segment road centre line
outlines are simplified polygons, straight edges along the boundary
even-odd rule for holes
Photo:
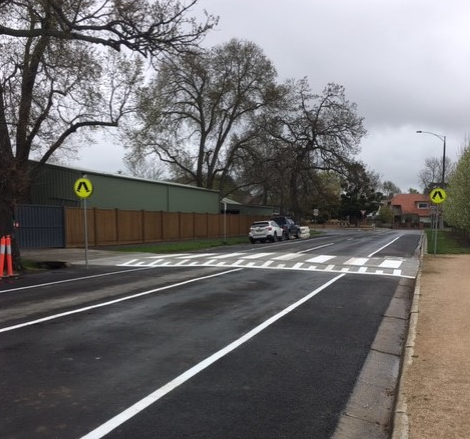
[[[34,320],[11,326],[2,328],[0,328],[0,333],[6,332],[37,324],[67,316],[84,312],[94,309],[103,307],[151,294],[157,292],[177,287],[202,280],[204,280],[232,273],[240,270],[243,268],[237,268],[226,271],[196,278],[157,288],[117,299],[69,311]]]
[[[393,243],[398,240],[401,236],[399,236],[397,237],[391,241],[380,248],[374,252],[368,255],[369,258],[373,256],[377,253],[379,252]]]
[[[138,414],[170,392],[178,387],[214,363],[234,350],[289,313],[334,283],[346,274],[340,274],[286,308],[268,319],[244,335],[220,350],[205,359],[139,401],[81,438],[82,439],[100,439],[124,423]]]

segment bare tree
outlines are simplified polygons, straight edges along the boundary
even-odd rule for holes
[[[127,173],[135,177],[144,178],[154,180],[159,180],[164,178],[165,174],[165,170],[162,166],[162,163],[156,157],[146,158],[136,158],[131,156],[127,156],[125,160],[125,165]]]
[[[401,189],[392,182],[390,181],[385,181],[380,184],[380,185],[379,189],[383,192],[384,196],[390,199],[395,195],[401,193]]]
[[[421,184],[424,193],[427,194],[433,189],[442,185],[442,184],[446,185],[447,181],[455,166],[450,159],[451,158],[446,157],[445,162],[445,173],[446,181],[442,183],[442,174],[443,158],[438,158],[432,157],[427,159],[426,157],[424,167],[418,174]]]
[[[270,146],[268,155],[282,165],[282,173],[272,173],[271,185],[278,187],[281,195],[281,208],[299,217],[302,208],[299,195],[308,189],[313,191],[315,187],[307,183],[315,177],[316,171],[331,171],[341,174],[348,174],[350,162],[354,162],[354,156],[359,150],[359,143],[365,132],[362,122],[362,118],[357,115],[356,105],[347,101],[343,86],[329,83],[320,95],[313,94],[306,78],[299,81],[290,81],[284,85],[284,95],[282,105],[278,106],[278,111],[269,116],[269,120],[263,121],[266,143]],[[282,187],[275,186],[281,182]],[[277,179],[281,174],[283,179]]]
[[[145,0],[89,0],[85,1],[29,0],[0,1],[0,45],[3,53],[0,62],[0,235],[11,234],[14,205],[28,200],[32,169],[29,160],[33,153],[41,165],[61,148],[69,145],[73,135],[92,129],[117,126],[123,115],[133,109],[132,91],[141,81],[142,62],[137,56],[152,58],[164,54],[178,54],[196,49],[198,43],[205,33],[214,26],[216,20],[209,15],[201,25],[187,15],[197,0],[189,1],[186,5],[176,0],[149,1]]]
[[[133,154],[139,156],[153,152],[164,162],[172,166],[179,178],[201,187],[214,188],[217,182],[220,188],[229,174],[238,151],[256,136],[256,130],[252,122],[256,116],[277,99],[277,89],[274,81],[276,76],[275,68],[259,47],[251,42],[233,39],[229,42],[195,54],[189,54],[176,59],[163,59],[158,74],[149,86],[141,89],[138,118],[126,132],[126,137],[130,142]]]

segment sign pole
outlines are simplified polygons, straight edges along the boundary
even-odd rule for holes
[[[224,204],[224,244],[227,244],[227,233],[226,226],[227,208],[227,204],[226,202],[222,203]]]
[[[93,192],[93,185],[91,181],[84,176],[76,180],[74,184],[74,190],[76,194],[79,198],[83,199],[84,221],[84,233],[85,255],[85,265],[88,270],[88,237],[87,214],[87,198],[91,196]]]
[[[84,232],[85,252],[85,265],[88,270],[88,236],[87,217],[87,199],[83,198],[84,218]]]
[[[443,210],[439,205],[444,202],[447,197],[446,191],[442,188],[435,188],[430,192],[429,196],[432,203],[436,205],[435,210],[435,220],[434,243],[434,256],[437,252],[437,244],[438,226],[439,222],[442,222],[442,229],[444,229],[444,214]]]

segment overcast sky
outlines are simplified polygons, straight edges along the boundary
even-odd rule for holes
[[[416,134],[417,130],[429,131],[447,138],[447,156],[455,162],[470,130],[470,2],[463,0],[283,0],[199,0],[194,16],[204,9],[220,18],[219,25],[206,39],[204,45],[211,46],[229,41],[233,37],[252,41],[262,48],[277,68],[279,83],[289,78],[301,79],[306,76],[313,91],[320,93],[329,82],[344,85],[347,99],[356,103],[368,134],[361,144],[362,151],[359,157],[370,169],[378,173],[383,181],[392,181],[406,193],[410,187],[421,189],[418,174],[423,167],[425,158],[431,157],[442,158],[443,142],[440,138],[427,134]],[[80,153],[82,160],[73,164],[113,173],[124,168],[121,162],[124,151],[121,147],[93,147],[93,155],[86,149]]]

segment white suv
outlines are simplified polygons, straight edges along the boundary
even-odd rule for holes
[[[249,238],[251,243],[255,243],[257,241],[266,242],[267,240],[273,242],[282,240],[283,234],[283,230],[275,221],[269,220],[267,221],[258,221],[253,223],[250,228],[249,234]]]

